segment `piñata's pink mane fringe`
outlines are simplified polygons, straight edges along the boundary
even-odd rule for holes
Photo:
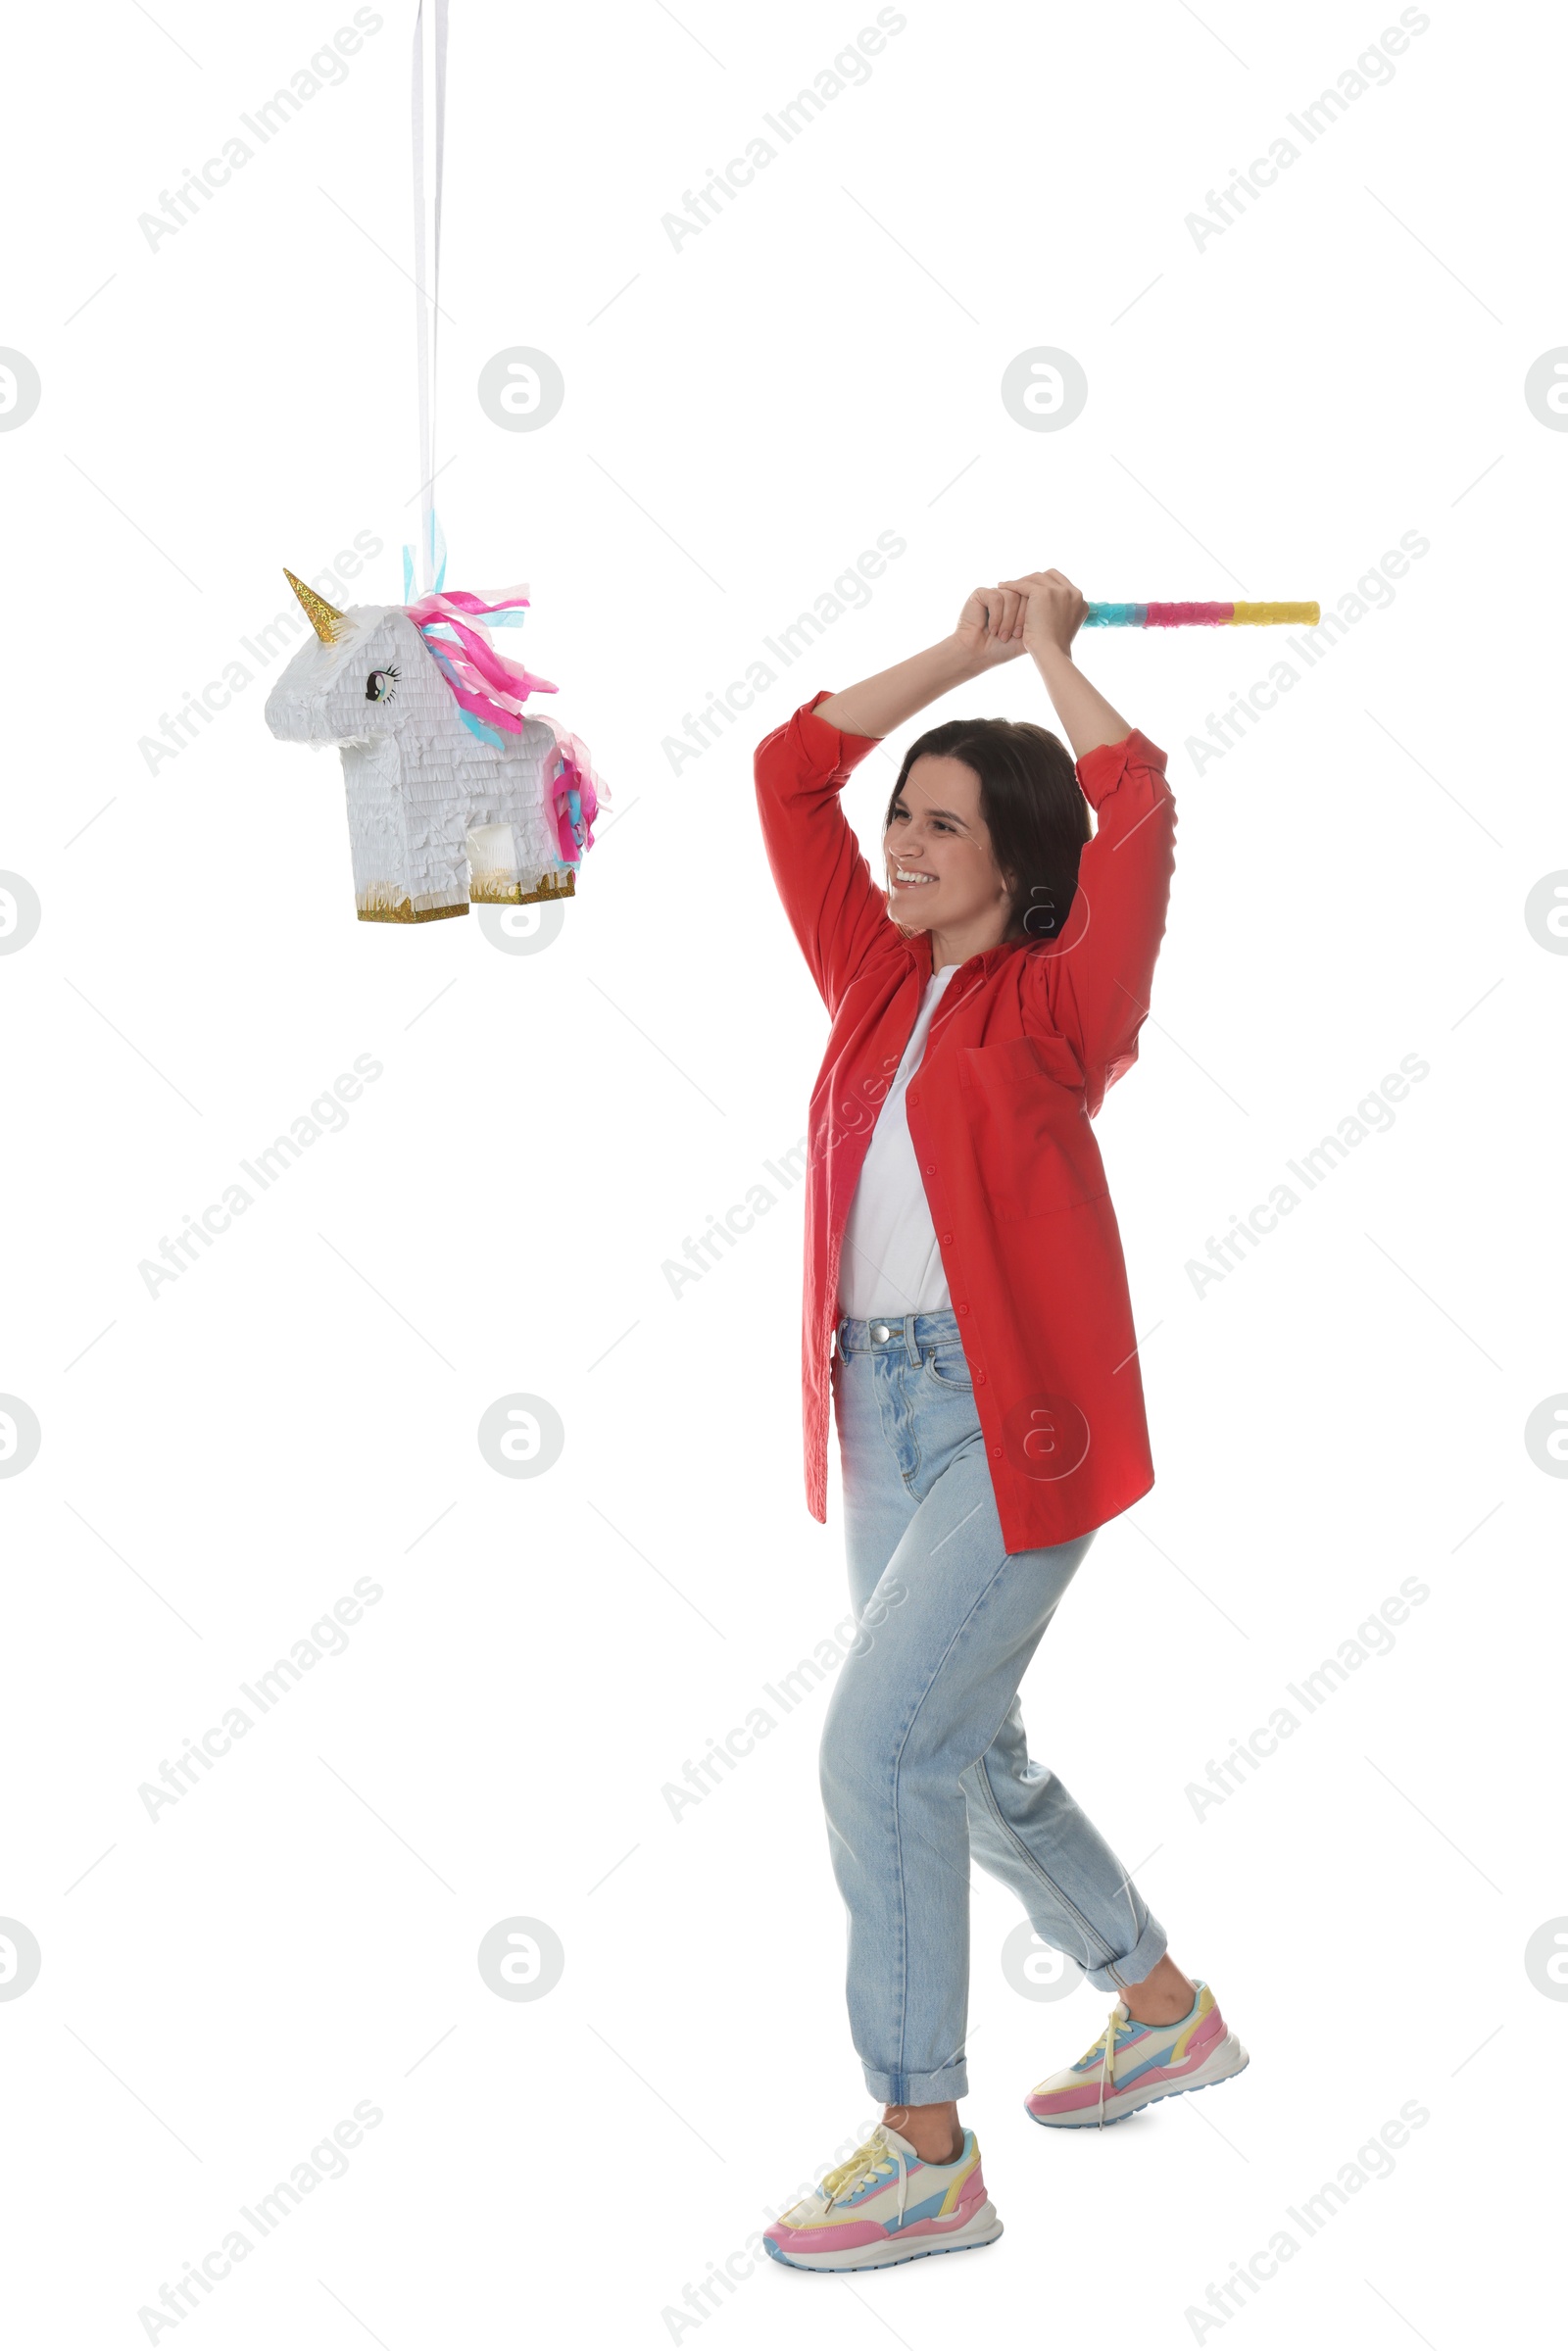
[[[526,593],[518,587],[487,600],[467,591],[435,591],[405,609],[475,731],[499,730],[520,734],[526,700],[534,692],[555,693],[559,688],[499,654],[491,642],[485,618],[515,614],[529,605]],[[575,867],[593,841],[593,824],[608,791],[595,775],[585,744],[554,720],[545,720],[556,737],[557,755],[545,783],[561,859]]]
[[[485,724],[514,734],[521,731],[524,703],[533,692],[555,693],[559,688],[496,652],[485,625],[485,616],[525,609],[530,601],[522,590],[512,590],[488,600],[468,591],[436,591],[406,609],[452,689],[459,706]]]

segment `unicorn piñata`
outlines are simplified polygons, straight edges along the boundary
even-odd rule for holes
[[[278,739],[336,745],[342,754],[358,916],[362,920],[414,923],[467,913],[469,903],[530,904],[570,897],[606,788],[594,777],[586,746],[555,722],[522,711],[529,695],[558,689],[494,650],[489,629],[520,623],[529,599],[520,587],[490,597],[440,588],[401,607],[362,606],[340,612],[293,574],[285,574],[315,632],[294,655],[266,701],[266,723]],[[405,597],[413,584],[406,557]]]

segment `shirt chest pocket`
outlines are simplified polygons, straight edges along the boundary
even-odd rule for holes
[[[1108,1190],[1099,1149],[1089,1119],[1081,1070],[1071,1049],[1062,1038],[1023,1038],[962,1050],[959,1058],[959,1087],[969,1121],[979,1178],[995,1217],[1007,1222],[1053,1213],[1103,1198]]]

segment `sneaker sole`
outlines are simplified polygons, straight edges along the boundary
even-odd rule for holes
[[[1250,2056],[1233,2032],[1219,2049],[1188,2080],[1160,2084],[1133,2094],[1113,2112],[1107,2107],[1103,2127],[1111,2127],[1160,2099],[1207,2087],[1237,2077],[1250,2063]],[[1100,2113],[1097,2105],[1054,2116],[1039,2115],[1025,2103],[1025,2111],[1031,2121],[1047,2129],[1100,2128]]]
[[[800,2258],[784,2254],[769,2237],[762,2240],[769,2256],[782,2265],[812,2274],[845,2274],[906,2263],[915,2259],[982,2247],[997,2240],[1003,2233],[1003,2224],[989,2200],[965,2227],[949,2237],[913,2240],[902,2248],[898,2238],[855,2248],[841,2255],[828,2254]]]

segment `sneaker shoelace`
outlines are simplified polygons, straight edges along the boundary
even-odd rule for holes
[[[891,2172],[896,2165],[898,2176],[897,2225],[902,2226],[906,2207],[908,2167],[902,2151],[889,2145],[879,2129],[847,2162],[827,2174],[821,2183],[827,2210],[837,2201],[846,2200],[870,2179]]]
[[[1114,2061],[1116,2044],[1121,2026],[1129,2020],[1118,2004],[1111,2012],[1104,2030],[1079,2063],[1086,2066],[1099,2052],[1102,2058],[1099,2084],[1099,2128],[1104,2128],[1104,2109],[1107,2094],[1114,2095]]]

